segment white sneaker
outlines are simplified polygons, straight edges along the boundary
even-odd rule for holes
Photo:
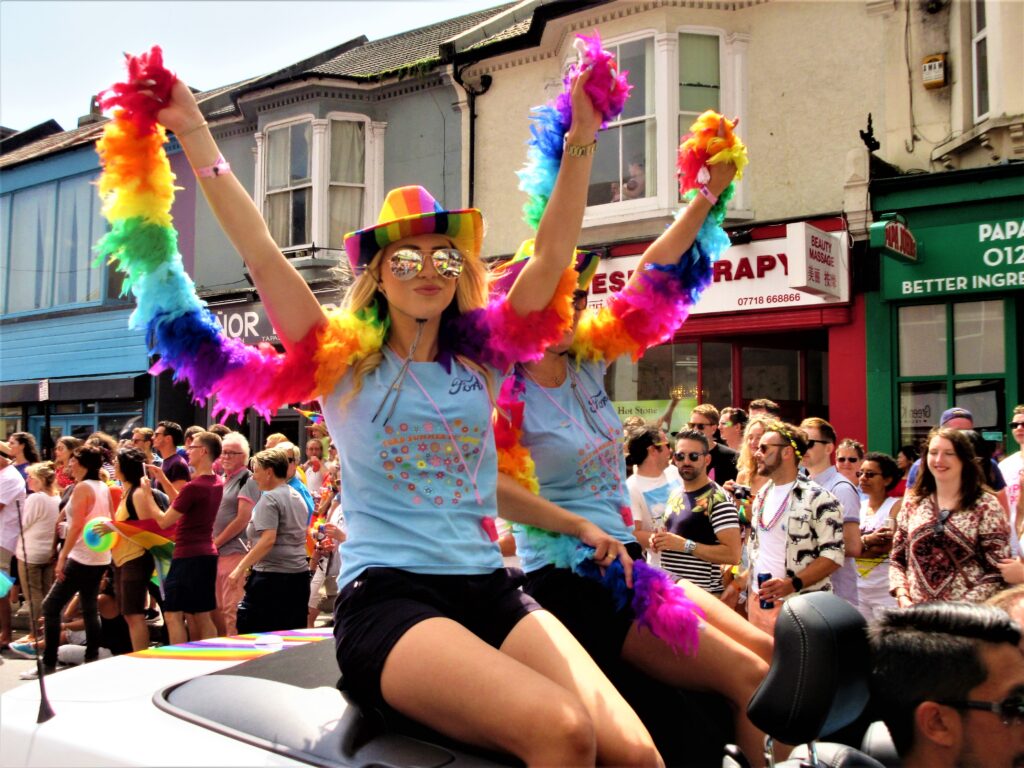
[[[19,679],[24,680],[38,680],[38,666],[34,666],[24,671],[19,675]],[[45,669],[45,674],[48,676],[56,672],[56,669]]]

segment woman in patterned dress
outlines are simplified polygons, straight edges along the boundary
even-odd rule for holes
[[[998,500],[983,483],[981,469],[966,435],[957,429],[937,428],[929,434],[926,456],[914,487],[910,490],[898,515],[891,556],[890,589],[900,607],[931,600],[957,600],[982,602],[999,590],[1004,584],[997,564],[1009,555],[1009,529],[1006,516]]]

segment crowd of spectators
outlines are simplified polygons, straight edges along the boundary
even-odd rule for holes
[[[312,425],[302,450],[278,432],[254,456],[246,436],[223,425],[183,428],[163,420],[153,428],[139,427],[119,441],[98,432],[83,441],[64,436],[55,443],[52,460],[42,460],[33,435],[19,431],[0,444],[0,515],[17,508],[22,524],[0,526],[0,570],[17,577],[10,599],[0,600],[0,643],[25,656],[42,655],[46,670],[160,643],[313,625],[334,598],[346,534],[336,450],[322,425]],[[628,419],[624,436],[630,504],[644,558],[676,578],[686,579],[770,635],[783,602],[795,594],[832,590],[872,621],[877,645],[904,630],[892,611],[927,604],[997,601],[1024,580],[1022,503],[1024,406],[1015,407],[1009,429],[1017,448],[997,462],[973,428],[973,416],[963,408],[948,409],[920,446],[902,445],[894,456],[865,449],[857,440],[840,437],[829,422],[816,416],[788,424],[771,400],[752,401],[749,409],[696,405],[679,431],[669,432],[675,400],[658,424]],[[162,580],[149,550],[124,535],[109,552],[87,547],[83,533],[99,517],[122,523],[148,522],[175,542],[174,556]],[[10,613],[24,601],[33,620],[28,635],[13,642]],[[500,539],[507,564],[515,565],[515,540],[508,534]]]
[[[85,663],[110,654],[143,650],[153,644],[177,643],[223,635],[312,626],[337,592],[338,544],[345,539],[337,457],[324,428],[312,424],[305,454],[282,434],[269,435],[265,449],[252,457],[247,437],[223,425],[183,427],[166,419],[153,427],[138,427],[118,439],[98,431],[84,440],[65,436],[55,441],[52,459],[43,461],[32,434],[18,431],[0,443],[0,568],[13,584],[8,597],[0,598],[0,646],[26,658],[42,655],[44,670],[55,671],[59,663]],[[23,605],[29,617],[29,633],[16,640],[12,634],[12,613]],[[173,542],[173,557],[163,569],[151,550],[154,542]],[[112,547],[96,545],[96,539],[114,533]],[[161,536],[157,539],[137,535],[147,531]]]

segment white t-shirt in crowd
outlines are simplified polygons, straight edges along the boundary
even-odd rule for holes
[[[770,573],[773,578],[785,578],[786,527],[787,513],[783,512],[778,521],[768,530],[758,529],[758,559],[752,570],[748,588],[756,595],[758,591],[757,574]],[[791,482],[783,485],[774,485],[766,497],[760,514],[752,520],[752,525],[760,525],[762,518],[766,525],[774,518],[780,507],[787,499],[795,484]]]
[[[18,560],[29,564],[40,565],[48,563],[52,559],[55,536],[55,528],[59,512],[60,496],[37,492],[29,495],[25,502],[22,523],[24,534],[24,547],[19,537],[16,553]]]
[[[19,533],[18,513],[19,501],[23,508],[26,495],[25,480],[13,464],[10,464],[0,471],[0,504],[5,505],[0,512],[0,547],[14,553]]]

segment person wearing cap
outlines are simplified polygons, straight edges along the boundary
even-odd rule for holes
[[[12,563],[18,540],[20,507],[24,504],[26,496],[26,486],[25,481],[15,465],[15,453],[7,441],[0,441],[0,582],[8,584],[13,580]],[[6,591],[0,598],[0,650],[6,648],[11,641],[11,609]]]
[[[945,428],[969,431],[974,429],[974,418],[972,412],[963,407],[954,407],[944,411],[940,416],[939,428]],[[1000,504],[1009,516],[1010,508],[1006,491],[1006,483],[995,460],[990,457],[986,460],[991,463],[993,472],[986,473],[992,477],[990,487]],[[922,464],[922,459],[918,458],[911,467],[907,476],[907,494],[914,487]]]
[[[509,413],[522,409],[521,437],[516,448],[504,448],[501,509],[530,505],[539,517],[543,510],[564,510],[587,518],[628,547],[634,560],[644,557],[636,537],[626,481],[628,477],[622,445],[623,425],[604,385],[606,370],[617,357],[629,353],[635,360],[658,341],[637,328],[643,321],[634,313],[627,322],[608,309],[597,310],[587,307],[586,292],[595,270],[590,253],[579,252],[575,265],[579,275],[572,328],[537,361],[519,364],[505,384],[499,407]],[[549,561],[530,529],[513,529],[526,576],[525,591],[564,622],[600,665],[610,669],[623,661],[665,683],[681,688],[719,691],[733,703],[738,744],[753,765],[763,758],[763,735],[746,717],[746,704],[765,675],[772,641],[711,595],[693,584],[679,582],[707,617],[695,659],[675,652],[665,641],[640,628],[630,608],[619,608],[606,587]],[[712,209],[711,199],[698,194],[645,253],[624,289],[612,295],[611,305],[644,307],[642,315],[660,319],[672,316],[671,285],[656,283],[663,270],[649,267],[676,267],[685,259],[699,260],[690,250]],[[498,273],[491,289],[501,291],[531,259],[529,240]],[[515,466],[514,454],[525,450],[533,461],[540,499],[524,488],[524,481],[505,468]],[[716,199],[732,182],[737,166],[727,162],[710,166],[710,197]],[[517,442],[511,420],[498,419],[499,444],[510,446]]]
[[[556,181],[538,232],[536,256],[505,298],[488,303],[482,246],[483,220],[477,209],[447,210],[419,185],[389,191],[375,225],[346,235],[344,248],[356,276],[341,310],[327,314],[274,241],[253,202],[222,158],[191,92],[178,80],[156,118],[177,136],[222,227],[241,254],[288,355],[314,374],[312,395],[319,398],[329,433],[337,439],[345,479],[342,502],[349,528],[335,613],[335,632],[344,687],[359,703],[385,713],[398,712],[463,741],[512,753],[528,764],[661,764],[646,728],[566,629],[527,597],[504,569],[495,538],[497,462],[490,418],[494,383],[512,363],[534,357],[561,336],[570,316],[571,273],[567,270],[581,228],[598,129],[603,119],[584,90],[590,70],[571,82],[572,119]],[[625,553],[621,544],[581,517],[564,514],[556,525],[595,546],[595,561],[606,566]]]

